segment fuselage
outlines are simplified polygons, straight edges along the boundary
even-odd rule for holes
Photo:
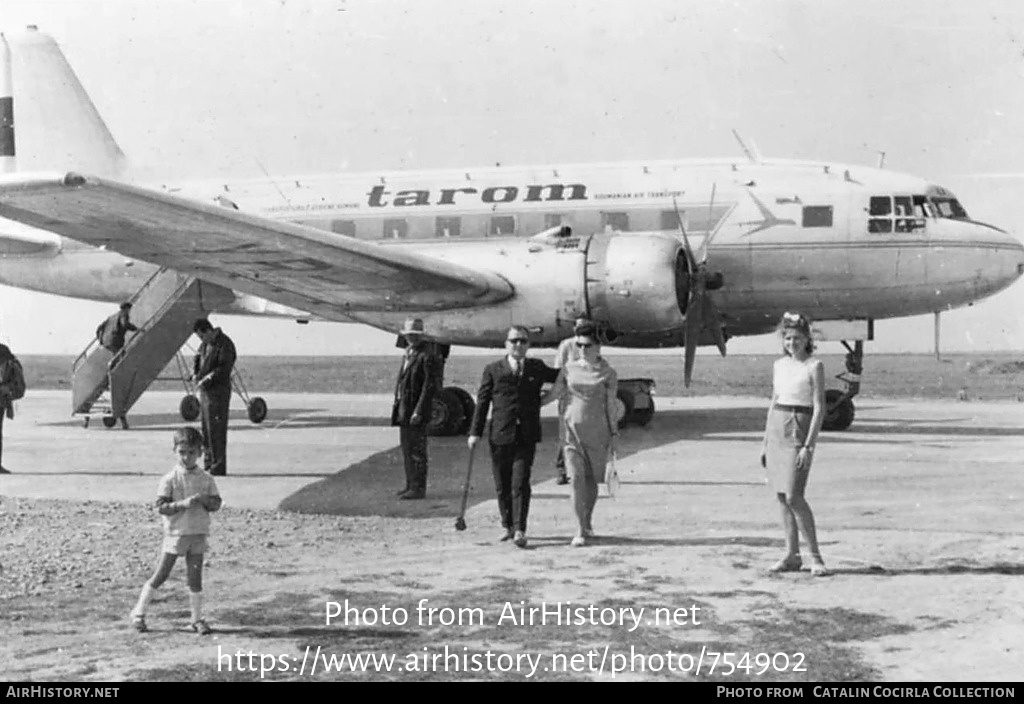
[[[486,307],[436,313],[427,324],[447,339],[462,344],[492,345],[503,323],[538,321],[544,343],[558,340],[573,315],[600,310],[620,333],[618,344],[641,347],[680,345],[685,306],[657,267],[672,260],[684,229],[695,251],[709,235],[708,269],[721,273],[722,287],[713,293],[730,337],[769,331],[782,310],[797,309],[816,319],[877,319],[915,315],[965,305],[1003,289],[1024,273],[1024,247],[1006,231],[972,220],[951,192],[921,178],[872,168],[815,162],[705,160],[314,176],[232,182],[195,182],[161,191],[395,247],[406,247],[424,255],[499,273],[516,290],[512,299]],[[78,298],[117,302],[129,298],[156,270],[155,266],[54,236],[18,236],[0,240],[0,283]],[[216,312],[305,317],[304,312],[238,293]],[[394,330],[405,313],[351,313],[352,320]],[[538,246],[533,234],[567,224],[574,234],[554,247]],[[601,285],[591,283],[600,266]]]

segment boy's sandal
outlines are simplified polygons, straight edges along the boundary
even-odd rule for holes
[[[778,573],[795,571],[799,571],[802,566],[802,559],[798,557],[795,558],[787,557],[780,560],[767,570],[771,573]]]
[[[822,577],[829,576],[833,573],[821,562],[816,562],[811,565],[810,572],[812,576],[817,577]]]
[[[140,633],[148,632],[148,627],[145,621],[144,615],[131,615],[131,624],[136,631]]]
[[[191,629],[200,635],[209,635],[212,631],[209,625],[202,619],[201,619],[191,624]]]

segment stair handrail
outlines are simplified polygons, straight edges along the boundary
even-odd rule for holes
[[[110,365],[111,372],[120,364],[132,346],[136,344],[136,338],[141,339],[142,335],[153,328],[167,310],[175,304],[183,291],[189,287],[197,278],[193,276],[186,276],[174,289],[161,306],[156,309],[142,324],[138,326],[138,330],[127,340],[124,346],[113,358]],[[162,266],[154,275],[149,278],[130,300],[132,302],[136,301],[146,289],[152,285],[156,277],[169,269]]]

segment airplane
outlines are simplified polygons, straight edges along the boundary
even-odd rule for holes
[[[972,219],[953,192],[924,178],[866,166],[807,160],[766,159],[742,145],[745,157],[304,176],[149,185],[129,183],[124,156],[53,38],[32,27],[3,39],[11,98],[0,95],[0,125],[1,148],[0,161],[0,284],[111,303],[128,299],[159,271],[171,270],[201,281],[200,303],[205,312],[363,323],[395,334],[408,316],[421,317],[431,337],[443,345],[502,347],[506,329],[515,322],[532,329],[537,346],[553,346],[570,334],[577,316],[596,320],[606,345],[633,348],[683,347],[683,377],[689,386],[697,346],[716,345],[724,355],[728,338],[771,332],[783,311],[798,310],[814,320],[817,339],[841,341],[848,351],[842,389],[829,389],[826,429],[846,429],[853,420],[866,340],[872,340],[874,320],[933,313],[968,304],[1008,287],[1024,273],[1024,246],[1003,229]],[[440,412],[455,420],[445,430],[463,433],[473,403],[467,392],[449,386],[440,393]],[[650,418],[653,408],[626,393],[621,404]]]

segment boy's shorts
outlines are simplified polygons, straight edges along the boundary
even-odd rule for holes
[[[192,534],[194,535],[172,536],[165,536],[163,543],[163,553],[184,556],[189,554],[200,555],[204,554],[207,549],[207,536],[204,534]]]

